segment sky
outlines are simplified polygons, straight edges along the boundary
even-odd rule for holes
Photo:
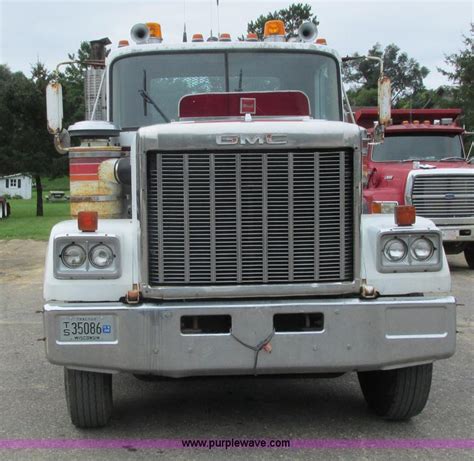
[[[216,0],[145,0],[140,1],[108,0],[54,0],[50,1],[30,0],[0,0],[0,64],[6,64],[14,71],[21,71],[29,75],[31,65],[40,60],[51,70],[60,62],[66,60],[68,53],[77,51],[80,42],[109,36],[115,47],[119,39],[129,39],[129,32],[134,23],[149,22],[161,22],[165,42],[181,42],[184,20],[187,25],[188,36],[199,32],[207,36],[211,28],[216,32],[219,24],[221,32],[229,32],[235,38],[245,32],[247,23],[262,14],[286,7],[294,1],[252,0],[220,0],[219,15],[217,11]],[[457,52],[463,48],[462,37],[470,33],[470,24],[473,20],[474,0],[355,0],[337,1],[306,1],[319,18],[319,37],[326,38],[328,45],[337,50],[342,56],[356,52],[366,53],[377,41],[384,46],[393,43],[431,71],[424,83],[430,89],[449,82],[435,69],[441,67],[446,69],[445,56]]]

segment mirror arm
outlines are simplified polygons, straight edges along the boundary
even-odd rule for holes
[[[347,93],[343,84],[342,87],[343,96],[346,102],[347,107],[349,111],[350,116],[352,124],[356,124],[356,122],[354,116]]]

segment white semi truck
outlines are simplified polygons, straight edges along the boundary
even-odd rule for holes
[[[334,376],[356,371],[369,408],[386,419],[403,420],[418,414],[424,408],[430,389],[433,361],[451,356],[455,350],[455,300],[450,294],[450,276],[439,229],[429,220],[415,216],[413,207],[398,207],[393,215],[362,215],[362,155],[367,146],[366,131],[348,120],[341,77],[341,58],[317,36],[311,24],[303,24],[298,38],[287,41],[282,21],[267,22],[264,40],[229,41],[228,34],[205,41],[197,34],[190,43],[163,43],[158,23],[139,24],[132,29],[133,44],[123,42],[106,57],[107,40],[93,42],[86,81],[89,120],[62,129],[61,85],[54,81],[48,89],[48,123],[58,151],[69,154],[72,220],[57,224],[50,234],[44,285],[46,353],[50,362],[64,367],[67,404],[72,422],[79,427],[105,426],[112,414],[112,379],[118,373],[177,378],[198,376],[298,374]]]

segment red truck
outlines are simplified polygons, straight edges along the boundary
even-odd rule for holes
[[[385,139],[383,143],[369,143],[367,153],[363,159],[364,195],[364,205],[368,213],[392,213],[396,205],[408,204],[416,207],[417,215],[431,219],[442,232],[445,250],[449,254],[456,254],[463,251],[469,267],[474,270],[474,166],[464,151],[463,140],[464,129],[460,125],[461,109],[394,109],[392,113],[392,124],[385,129]],[[376,108],[359,109],[355,114],[356,123],[369,131],[369,140],[378,116]]]

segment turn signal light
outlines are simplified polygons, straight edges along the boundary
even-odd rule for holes
[[[119,49],[121,47],[129,46],[129,41],[127,40],[120,40],[118,44]]]
[[[82,211],[78,213],[78,228],[83,232],[95,232],[98,228],[98,212],[94,211]]]
[[[414,224],[416,220],[416,210],[414,206],[408,205],[400,205],[395,207],[395,221],[396,225],[401,226],[410,226]]]
[[[157,39],[162,40],[162,35],[161,26],[159,23],[153,22],[147,22],[146,25],[147,26],[149,30],[150,38],[153,38]]]
[[[265,23],[264,32],[264,37],[266,38],[272,36],[285,36],[285,26],[283,21],[281,20],[270,20]]]
[[[382,204],[379,202],[372,202],[371,207],[371,209],[372,213],[377,214],[383,213],[382,212]]]

